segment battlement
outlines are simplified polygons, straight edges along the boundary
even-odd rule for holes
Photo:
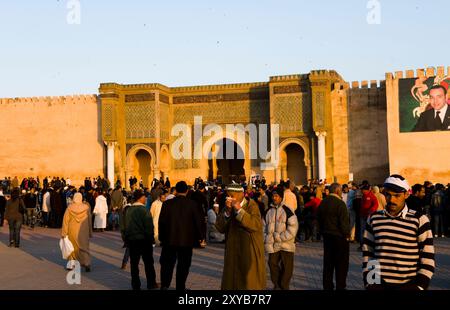
[[[200,91],[214,91],[229,90],[238,89],[261,88],[267,88],[269,83],[265,82],[254,82],[252,83],[241,83],[227,84],[207,85],[195,86],[175,87],[171,87],[170,90],[177,93],[183,92]]]
[[[32,97],[27,97],[5,98],[0,98],[0,104],[28,103],[46,103],[55,104],[86,103],[95,102],[97,99],[97,95],[71,95],[67,96],[54,96]]]
[[[269,80],[271,82],[283,82],[293,80],[298,80],[307,79],[309,75],[305,74],[292,74],[290,75],[285,75],[275,76],[271,76]]]
[[[101,94],[110,92],[116,90],[120,91],[124,90],[143,89],[163,90],[164,91],[175,94],[193,92],[208,92],[234,90],[247,90],[251,88],[267,88],[271,82],[285,82],[306,80],[311,77],[338,80],[343,81],[342,77],[334,70],[314,70],[307,74],[296,74],[273,76],[269,76],[269,82],[231,83],[233,84],[219,84],[205,85],[191,86],[169,87],[165,85],[157,83],[139,84],[120,84],[112,82],[100,84],[99,91]]]
[[[170,91],[170,88],[162,84],[158,83],[154,83],[132,84],[120,84],[113,82],[109,82],[111,83],[101,83],[99,88],[99,92],[101,93],[106,90],[109,89],[125,90],[142,89],[148,89],[157,90],[159,89],[165,91]]]
[[[162,84],[158,83],[146,83],[142,84],[126,84],[120,85],[121,89],[125,90],[130,89],[142,88],[147,89],[162,89],[168,91],[170,90],[170,88]]]
[[[340,76],[342,75],[338,74],[335,70],[327,70],[321,69],[323,70],[312,70],[310,73],[310,78],[324,78],[335,79],[343,81],[344,79]]]
[[[355,90],[374,89],[384,89],[386,86],[386,81],[384,80],[374,80],[366,81],[368,80],[365,80],[361,81],[354,81],[347,83],[346,83],[350,90]]]
[[[333,84],[333,90],[355,90],[374,89],[384,89],[386,86],[386,81],[384,80],[371,80],[369,81],[365,80],[365,81],[341,82],[337,82]]]
[[[448,76],[450,75],[450,66],[448,66],[446,71],[444,66],[438,66],[437,68],[433,67],[429,67],[425,69],[421,68],[422,69],[413,70],[397,71],[394,73],[386,73],[386,80],[396,80],[406,78],[432,77],[437,76],[441,77]]]
[[[253,83],[245,83],[223,84],[210,85],[190,86],[172,87],[168,87],[162,84],[157,83],[147,84],[133,84],[123,85],[115,83],[104,83],[100,85],[100,93],[112,88],[120,90],[137,89],[157,89],[162,90],[168,93],[198,92],[207,91],[213,91],[234,90],[238,89],[261,88],[267,88],[269,83],[267,82],[255,82]]]
[[[120,87],[121,85],[117,83],[113,82],[108,82],[110,83],[102,83],[100,84],[100,88],[113,88]]]

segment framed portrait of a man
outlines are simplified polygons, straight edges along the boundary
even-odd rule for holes
[[[450,130],[450,102],[449,95],[450,76],[444,77],[422,77],[402,79],[399,80],[399,104],[400,126],[400,132],[416,132],[437,131]]]

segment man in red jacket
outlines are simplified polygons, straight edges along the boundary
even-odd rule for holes
[[[378,201],[376,197],[371,190],[371,186],[368,184],[364,184],[361,188],[363,196],[362,200],[362,204],[360,210],[360,228],[361,236],[363,236],[365,229],[368,217],[377,211],[378,205]],[[362,248],[362,244],[363,238],[361,237],[359,250],[363,249]]]

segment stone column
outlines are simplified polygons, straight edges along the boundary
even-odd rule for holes
[[[212,154],[212,165],[213,175],[213,179],[217,179],[217,175],[218,171],[217,161],[216,156],[217,158],[216,152],[217,154],[216,148],[217,150],[216,144],[213,144],[211,152]]]
[[[115,171],[114,170],[114,154],[116,142],[104,142],[107,147],[107,177],[110,183],[110,188],[114,188],[115,183],[114,182],[114,175]]]
[[[156,178],[159,182],[160,176],[160,165],[161,149],[160,120],[160,107],[159,92],[158,92],[154,95],[156,96],[157,95],[158,100],[155,100],[155,150],[155,154],[156,158],[154,160],[153,174],[153,178]],[[150,187],[153,180],[150,180],[150,183],[148,187]]]
[[[307,181],[311,179],[312,177],[311,171],[311,167],[310,165],[306,165],[307,177]]]
[[[281,168],[279,167],[278,166],[275,170],[275,183],[277,184],[279,183],[281,178],[282,178],[281,172]]]
[[[318,161],[319,179],[323,180],[326,179],[326,161],[325,142],[326,132],[316,132],[316,136],[318,137]]]
[[[281,168],[281,177],[285,182],[288,177],[287,166],[288,165],[283,165]]]

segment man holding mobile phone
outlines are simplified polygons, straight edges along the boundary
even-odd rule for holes
[[[226,241],[224,265],[221,288],[225,290],[266,290],[266,276],[263,233],[263,225],[259,209],[257,203],[253,200],[247,200],[244,196],[244,190],[242,186],[238,184],[230,184],[226,189],[228,197],[227,197],[224,210],[217,216],[216,227],[220,233],[225,233],[226,237]]]

